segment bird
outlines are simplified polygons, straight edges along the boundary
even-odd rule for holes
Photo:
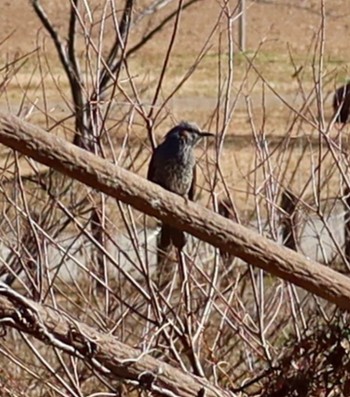
[[[214,135],[209,132],[202,132],[197,125],[183,121],[174,127],[166,134],[162,143],[156,147],[151,157],[148,170],[147,179],[159,185],[165,189],[194,202],[196,179],[196,161],[194,151],[195,146],[205,137],[213,137]],[[158,262],[164,257],[164,253],[168,252],[172,245],[181,251],[186,243],[185,233],[169,225],[163,223],[161,228],[158,245]]]
[[[334,114],[337,115],[335,121],[339,123],[345,124],[349,122],[350,108],[350,82],[346,83],[348,84],[342,86],[335,91],[333,98],[333,106]]]

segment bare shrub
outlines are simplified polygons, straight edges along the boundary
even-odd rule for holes
[[[234,35],[239,11],[236,2],[219,1],[206,35],[189,61],[177,48],[183,36],[181,21],[193,6],[198,14],[203,13],[201,1],[184,1],[120,2],[70,1],[61,4],[35,0],[31,3],[49,35],[38,34],[38,50],[7,61],[1,69],[0,95],[9,110],[124,168],[144,176],[151,152],[161,137],[175,121],[195,115],[200,126],[216,133],[216,144],[198,148],[199,174],[197,202],[282,244],[287,211],[281,199],[286,190],[293,191],[298,216],[290,224],[296,228],[292,249],[348,274],[349,262],[344,252],[344,216],[350,209],[343,203],[344,189],[349,188],[346,126],[339,129],[329,112],[327,92],[333,92],[336,75],[325,62],[326,18],[324,1],[318,11],[319,28],[308,45],[306,57],[299,61],[289,47],[288,76],[292,75],[292,90],[286,94],[269,79],[260,61],[267,55],[263,39],[251,53],[238,53]],[[323,394],[328,387],[337,386],[346,395],[347,386],[347,335],[341,317],[333,319],[334,307],[299,288],[269,275],[238,259],[225,257],[208,245],[191,237],[181,261],[175,263],[171,281],[162,289],[155,283],[157,223],[132,208],[44,167],[25,157],[4,149],[2,159],[0,194],[2,215],[0,222],[1,277],[19,293],[93,328],[187,373],[191,373],[235,394],[302,395],[307,392]],[[136,385],[103,376],[80,359],[71,357],[52,344],[45,344],[21,332],[9,330],[0,340],[0,356],[7,387],[16,392],[10,374],[20,381],[18,394],[25,388],[32,395],[126,395],[147,394]],[[201,111],[199,103],[206,100],[198,87],[194,101],[181,96],[196,75],[202,76],[203,68],[215,75],[215,84],[205,89],[211,93],[210,106]],[[161,61],[151,63],[147,45],[161,47]],[[65,17],[56,24],[54,7]],[[10,99],[12,87],[17,88],[15,106]],[[342,359],[343,367],[334,364],[335,353]],[[30,66],[30,73],[21,73],[22,68]],[[205,73],[199,80],[210,79]],[[336,384],[337,376],[345,382]]]

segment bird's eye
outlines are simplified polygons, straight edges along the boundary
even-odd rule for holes
[[[188,133],[184,130],[183,130],[179,132],[179,135],[180,139],[184,141],[185,142],[189,141],[188,140]]]

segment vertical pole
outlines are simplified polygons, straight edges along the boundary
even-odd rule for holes
[[[240,13],[239,22],[239,45],[240,51],[244,52],[246,49],[246,4],[245,0],[240,0],[239,5],[239,15]]]
[[[298,202],[298,198],[289,190],[287,189],[282,193],[281,204],[281,208],[286,214],[284,217],[282,232],[282,237],[283,245],[297,252],[297,245],[296,234],[297,230],[296,213],[296,207]]]

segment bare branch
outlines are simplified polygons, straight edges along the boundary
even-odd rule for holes
[[[167,16],[154,28],[142,38],[139,42],[134,45],[128,50],[125,53],[124,59],[128,59],[132,55],[135,53],[147,43],[158,33],[170,22],[175,18],[177,14],[177,10]],[[201,0],[190,0],[182,6],[182,11],[194,4]],[[123,61],[123,59],[118,58],[117,63],[114,64],[113,69],[115,72],[119,69]],[[108,74],[110,79],[116,79],[112,72],[109,68],[106,62],[105,65],[105,69]]]
[[[85,102],[83,98],[83,82],[80,75],[78,62],[76,58],[75,49],[76,23],[76,7],[79,0],[75,0],[71,7],[68,41],[68,51],[62,39],[39,2],[39,0],[31,0],[32,4],[35,11],[44,26],[54,42],[56,49],[69,81],[76,116],[75,117],[75,128],[76,132],[74,139],[74,144],[89,150],[91,146],[90,141],[85,138],[89,135],[86,130],[88,124],[86,120],[86,113],[84,110]]]
[[[151,121],[155,105],[156,105],[158,98],[167,69],[173,47],[175,43],[175,39],[177,34],[181,14],[183,5],[183,0],[179,0],[173,30],[167,51],[165,57],[160,75],[158,82],[150,109],[148,117],[149,121]]]
[[[120,49],[125,50],[125,46],[131,23],[131,16],[133,8],[134,0],[126,0],[124,10],[120,24],[116,26],[116,30],[117,36],[113,46],[108,56],[107,61],[108,69],[104,68],[101,74],[100,83],[99,87],[101,91],[104,91],[111,78],[111,72],[113,76],[119,68],[121,64],[120,59],[118,56]]]
[[[175,11],[171,13],[166,17],[153,29],[148,33],[136,44],[127,51],[125,58],[127,58],[131,55],[137,51],[150,40],[160,31],[177,15],[177,10],[175,10]],[[182,11],[194,4],[201,0],[189,0],[188,2],[182,5]]]

